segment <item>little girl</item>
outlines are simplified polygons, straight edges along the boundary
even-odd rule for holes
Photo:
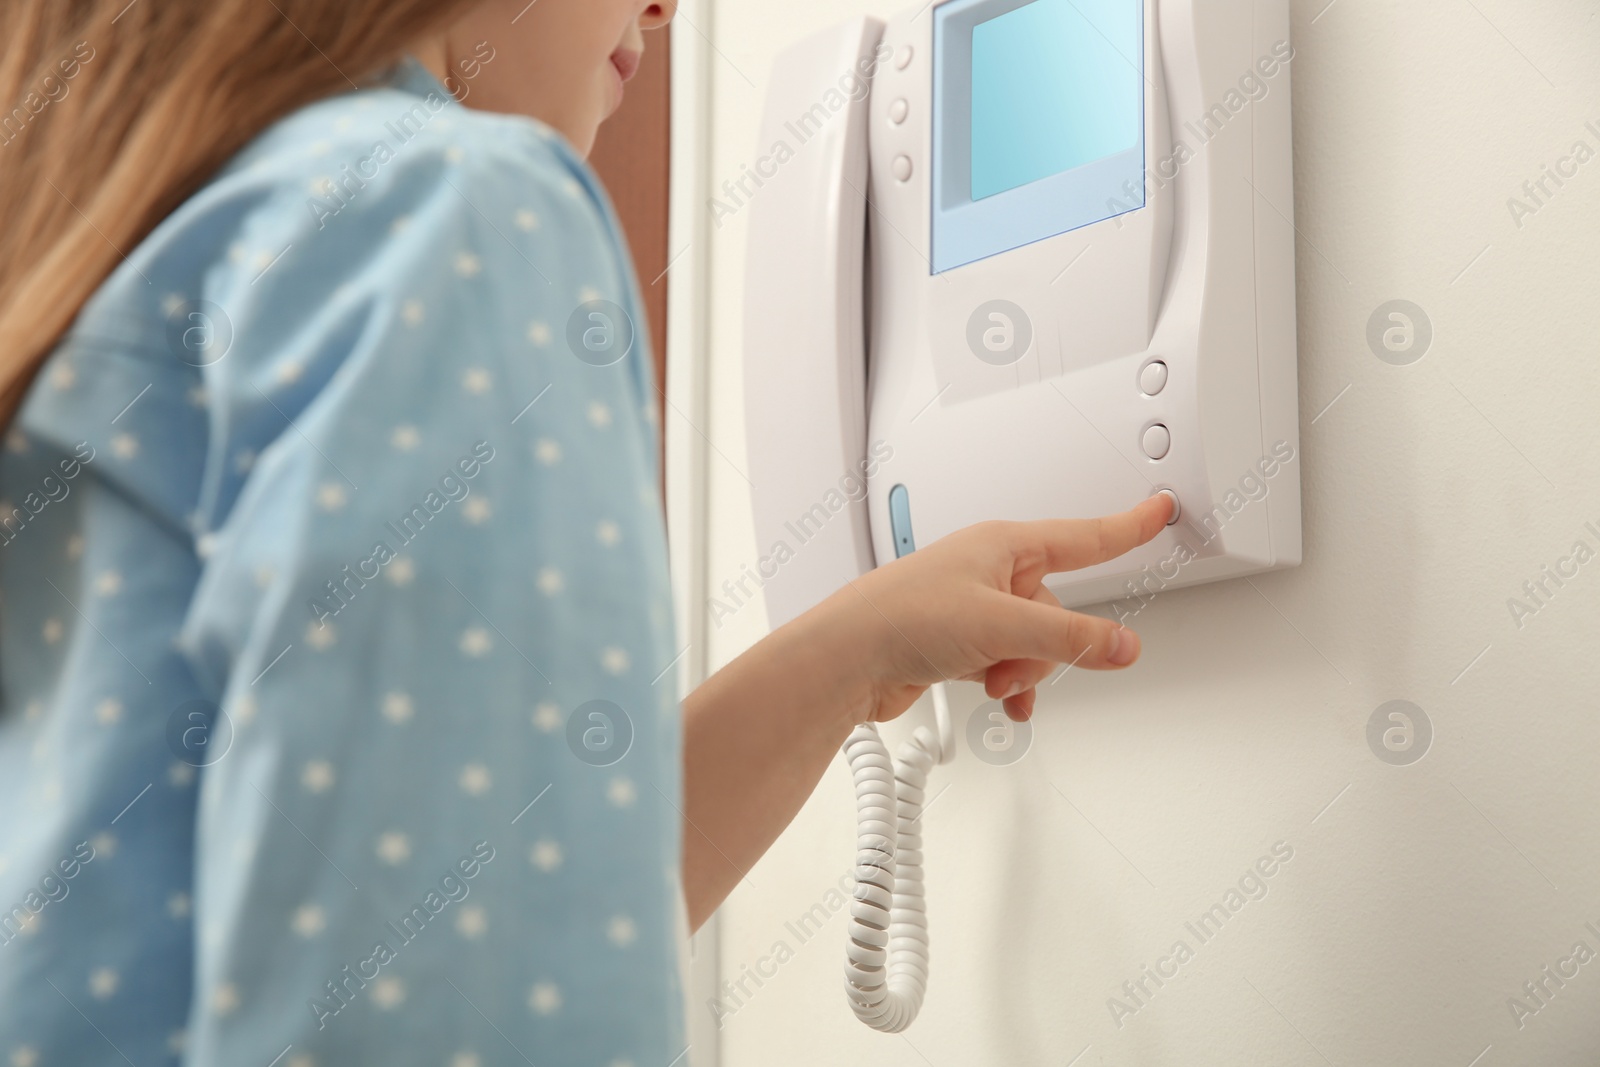
[[[11,1067],[178,1063],[232,1067],[514,1064],[667,1067],[689,1059],[677,965],[682,931],[702,923],[790,820],[854,725],[894,718],[936,680],[977,679],[1018,718],[1055,664],[1123,668],[1138,657],[1138,638],[1103,619],[1061,611],[1040,584],[1045,574],[1099,563],[1155,536],[1167,518],[1161,499],[1106,520],[980,525],[850,584],[677,701],[651,373],[636,286],[611,208],[583,158],[674,3],[630,0],[16,0],[0,58],[0,407],[9,423],[0,470],[0,1050]]]

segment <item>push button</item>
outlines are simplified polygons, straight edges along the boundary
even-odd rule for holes
[[[902,124],[908,116],[909,104],[904,98],[898,98],[891,102],[889,109],[889,117],[892,124],[897,125]]]
[[[1175,525],[1179,520],[1181,515],[1181,505],[1175,493],[1169,489],[1161,489],[1156,495],[1168,497],[1172,504],[1172,511],[1167,526]]]
[[[904,182],[909,180],[913,171],[912,160],[906,155],[897,155],[892,164],[892,172],[897,181]]]
[[[914,52],[911,45],[905,45],[897,54],[895,58],[895,65],[898,70],[904,70],[909,66],[914,56]]]
[[[1163,361],[1157,360],[1145,365],[1140,374],[1140,387],[1147,396],[1157,396],[1164,388],[1167,383],[1169,371],[1167,366]]]
[[[1142,440],[1142,446],[1145,453],[1151,460],[1159,460],[1163,458],[1169,453],[1171,445],[1171,437],[1170,432],[1166,426],[1157,423],[1145,430]]]

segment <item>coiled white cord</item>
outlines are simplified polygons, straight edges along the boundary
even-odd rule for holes
[[[919,726],[892,760],[873,723],[856,727],[844,747],[856,789],[858,825],[855,896],[851,904],[845,990],[857,1017],[876,1030],[896,1034],[914,1022],[924,998],[928,972],[928,941],[920,822],[924,806],[927,775],[934,764],[948,762],[953,755],[953,735],[944,683],[939,683],[933,693],[938,733]]]

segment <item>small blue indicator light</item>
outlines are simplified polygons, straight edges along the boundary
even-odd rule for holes
[[[896,558],[903,557],[916,549],[912,529],[908,493],[905,485],[896,485],[889,493],[889,505],[892,533],[895,545]]]

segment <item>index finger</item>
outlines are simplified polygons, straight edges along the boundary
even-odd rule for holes
[[[1164,494],[1155,494],[1130,510],[1101,518],[1085,520],[1041,520],[1017,524],[1013,551],[1020,570],[1039,566],[1045,574],[1082,569],[1114,559],[1154,539],[1167,526],[1173,505],[1172,500]]]

